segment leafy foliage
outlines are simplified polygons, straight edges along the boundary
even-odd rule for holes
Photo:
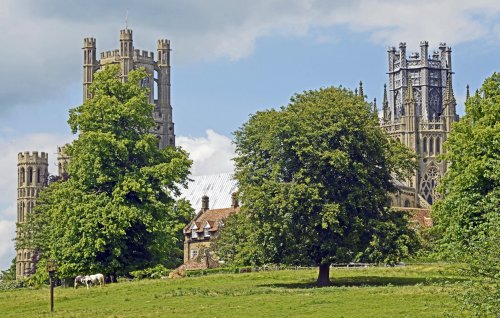
[[[243,206],[240,214],[227,222],[219,242],[222,257],[244,264],[280,263],[289,264],[318,265],[328,265],[333,262],[346,262],[371,259],[378,262],[395,262],[408,253],[413,237],[403,214],[389,210],[388,192],[395,190],[390,175],[406,178],[415,167],[411,152],[400,144],[389,140],[378,124],[369,104],[348,90],[337,88],[327,88],[295,95],[288,106],[255,113],[235,134],[236,152],[236,177],[239,183]]]
[[[441,235],[438,241],[443,256],[468,264],[467,271],[479,279],[470,283],[470,288],[461,300],[478,315],[500,313],[500,166],[500,73],[495,73],[486,80],[481,89],[466,102],[466,115],[458,122],[454,124],[452,131],[444,146],[447,152],[442,157],[452,163],[440,186],[440,192],[444,198],[433,206],[434,230]]]
[[[11,262],[11,264],[9,268],[5,270],[0,271],[0,281],[4,281],[4,282],[16,280],[16,257],[14,257]]]
[[[129,274],[136,279],[158,279],[162,277],[166,276],[169,274],[170,270],[161,264],[157,265],[158,266],[143,269],[141,270],[133,271]]]
[[[184,204],[175,205],[174,195],[178,193],[178,185],[185,185],[191,163],[186,152],[179,148],[169,147],[159,150],[157,138],[148,132],[155,125],[151,115],[154,106],[148,102],[147,91],[138,84],[147,74],[142,70],[131,71],[125,83],[120,80],[118,66],[110,66],[96,74],[90,89],[92,97],[79,106],[70,110],[69,124],[73,132],[80,135],[66,150],[72,159],[68,167],[69,178],[53,182],[41,193],[31,219],[23,230],[29,240],[24,240],[24,244],[39,249],[43,258],[56,258],[59,263],[58,271],[62,277],[84,273],[99,272],[117,274],[126,274],[131,271],[160,264],[175,266],[181,258],[182,227],[190,217],[191,209]]]

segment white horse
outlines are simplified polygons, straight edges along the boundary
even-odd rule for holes
[[[75,278],[74,285],[74,286],[76,290],[79,285],[85,285],[89,290],[89,285],[92,285],[92,280],[90,276],[86,275],[87,276],[80,275]]]
[[[105,285],[104,275],[99,273],[97,274],[96,274],[88,276],[92,285],[96,285],[98,282],[101,288],[102,287]]]

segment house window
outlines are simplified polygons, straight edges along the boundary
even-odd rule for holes
[[[191,253],[191,259],[193,259],[197,257],[198,255],[198,250],[192,250]]]

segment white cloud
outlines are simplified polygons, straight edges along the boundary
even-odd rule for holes
[[[0,269],[3,270],[7,269],[10,266],[11,262],[15,255],[14,247],[14,243],[12,239],[15,235],[15,222],[12,221],[0,220]]]
[[[369,39],[384,46],[397,44],[401,41],[407,42],[409,47],[416,47],[421,40],[427,40],[431,43],[446,41],[452,45],[480,39],[498,39],[500,2],[488,0],[423,0],[419,1],[367,0],[255,0],[250,3],[245,1],[225,0],[202,1],[198,0],[173,0],[168,2],[157,0],[142,1],[139,7],[131,0],[124,0],[120,3],[79,1],[64,2],[52,0],[34,1],[3,0],[0,4],[0,27],[2,31],[2,43],[8,43],[8,47],[0,52],[0,67],[2,71],[0,99],[10,108],[22,102],[32,102],[44,97],[52,98],[65,93],[66,85],[81,81],[81,44],[84,36],[93,36],[97,38],[98,52],[118,48],[118,29],[123,28],[125,11],[130,7],[129,24],[135,31],[136,48],[154,50],[156,39],[166,37],[171,39],[174,52],[172,59],[176,65],[197,61],[224,58],[237,60],[252,54],[258,39],[271,36],[310,36],[318,42],[337,39],[344,26],[351,31],[365,33]],[[27,72],[18,71],[21,64]],[[32,93],[25,94],[27,87]]]
[[[191,171],[193,176],[229,172],[233,172],[234,166],[231,159],[235,156],[235,147],[230,138],[219,134],[209,128],[206,132],[207,136],[194,138],[190,137],[176,137],[176,144],[182,147],[188,151],[192,160],[194,161]]]
[[[348,26],[351,30],[365,32],[372,40],[383,44],[396,46],[401,41],[407,42],[411,46],[417,46],[422,39],[434,43],[446,41],[454,45],[462,43],[490,37],[500,10],[500,2],[496,1],[441,0],[406,1],[380,0],[376,1],[368,0],[363,0],[355,6],[346,10],[340,10],[326,18],[326,22],[342,23]]]
[[[9,138],[4,136],[0,136],[0,147],[3,151],[3,155],[0,158],[0,170],[3,171],[0,181],[0,269],[4,269],[8,267],[12,258],[14,257],[14,243],[12,240],[15,235],[15,224],[17,217],[16,209],[17,191],[17,157],[19,152],[30,151],[47,152],[49,156],[49,171],[52,175],[57,173],[56,158],[56,150],[58,145],[63,145],[71,140],[71,136],[62,136],[50,134],[33,134],[26,136],[20,136],[13,138]]]

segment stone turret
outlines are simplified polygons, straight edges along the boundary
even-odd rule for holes
[[[93,74],[94,74],[97,61],[96,58],[96,42],[95,38],[85,38],[83,46],[84,56],[83,66],[84,70],[83,79],[83,101],[91,97],[89,90],[89,86],[93,81]]]
[[[28,214],[32,213],[38,196],[41,190],[47,185],[48,171],[48,154],[44,152],[39,153],[36,151],[31,152],[18,153],[18,175],[17,208],[17,232],[16,237],[23,235],[20,229],[20,227],[26,220]],[[16,277],[20,278],[34,273],[36,262],[36,251],[24,248],[16,247]]]
[[[126,81],[128,77],[128,73],[133,69],[133,54],[134,50],[133,43],[132,30],[126,28],[120,31],[120,60],[121,76],[123,81]]]
[[[70,161],[70,157],[69,156],[66,152],[66,145],[64,146],[57,147],[57,152],[58,172],[58,176],[63,177],[68,174],[68,172],[67,167]]]

